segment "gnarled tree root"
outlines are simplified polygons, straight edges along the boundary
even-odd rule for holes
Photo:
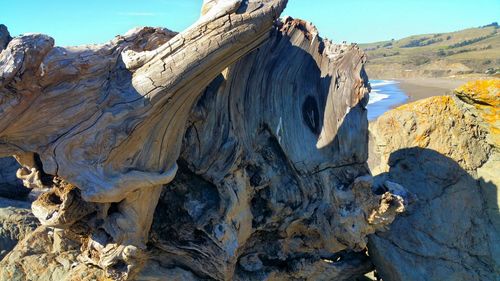
[[[98,207],[96,204],[84,201],[81,198],[80,191],[75,187],[69,184],[62,182],[55,184],[51,190],[40,195],[37,200],[33,202],[32,207],[33,214],[38,218],[43,225],[56,228],[67,229],[77,222],[83,219],[87,216],[97,211]]]

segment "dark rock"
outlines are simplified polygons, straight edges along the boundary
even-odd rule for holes
[[[5,49],[7,45],[12,39],[10,36],[10,35],[6,26],[2,24],[0,24],[0,52],[4,49]]]
[[[30,203],[0,198],[0,260],[15,247],[18,242],[33,231],[38,225],[38,220],[33,215],[30,210]]]
[[[0,197],[8,198],[13,199],[18,199],[25,198],[31,190],[24,187],[21,180],[16,177],[16,171],[21,167],[13,157],[9,157],[7,158],[0,158]]]

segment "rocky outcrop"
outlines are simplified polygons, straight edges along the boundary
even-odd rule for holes
[[[11,276],[15,280],[45,278],[56,280],[85,276],[155,280],[168,276],[183,280],[347,280],[371,270],[372,266],[366,255],[367,235],[384,230],[405,207],[406,192],[398,185],[387,184],[388,190],[377,194],[372,192],[373,180],[366,164],[368,129],[366,113],[369,85],[364,69],[365,55],[356,45],[337,45],[322,39],[310,23],[290,18],[275,20],[287,1],[277,0],[218,0],[205,2],[200,20],[179,34],[162,29],[144,28],[134,30],[104,45],[66,48],[54,47],[50,36],[29,35],[13,39],[0,55],[0,90],[6,117],[0,121],[0,153],[14,154],[22,166],[17,175],[29,186],[51,186],[51,190],[33,203],[33,211],[44,226],[16,246],[0,264],[0,276]],[[33,77],[40,85],[24,82]]]
[[[500,220],[498,187],[500,186],[499,127],[500,80],[470,82],[456,91],[454,96],[435,97],[402,106],[388,112],[379,118],[371,127],[375,156],[381,161],[372,169],[378,174],[377,181],[388,180],[402,184],[418,198],[405,215],[396,219],[389,232],[371,235],[369,246],[370,256],[383,280],[497,280],[500,275]]]
[[[6,48],[7,45],[12,39],[8,30],[6,26],[2,24],[0,24],[0,51],[1,51]]]
[[[28,202],[18,201],[2,198],[0,196],[0,260],[10,251],[16,246],[19,241],[31,234],[39,224],[38,220],[33,215],[30,210],[30,205]]]

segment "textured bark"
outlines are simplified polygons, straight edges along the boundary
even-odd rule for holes
[[[24,202],[6,199],[0,197],[0,260],[10,251],[15,247],[18,241],[31,234],[39,224],[37,219],[29,210],[31,204]]]
[[[220,280],[285,280],[305,278],[309,280],[342,280],[370,268],[369,262],[350,261],[359,265],[348,269],[349,260],[336,263],[323,260],[336,261],[340,252],[365,249],[366,235],[384,227],[394,218],[394,214],[384,214],[390,220],[381,223],[375,222],[377,210],[394,199],[393,211],[401,207],[391,194],[385,201],[371,193],[369,172],[365,163],[367,156],[367,124],[365,107],[367,98],[367,78],[363,70],[364,55],[355,45],[336,45],[321,39],[312,24],[288,18],[277,24],[267,42],[221,74],[208,88],[193,110],[189,122],[180,161],[181,168],[176,178],[160,199],[159,210],[172,209],[164,213],[157,212],[153,229],[154,241],[166,252],[175,252],[174,256],[162,255],[162,259],[172,259],[192,269],[200,275]],[[196,241],[196,247],[192,249],[192,241]]]
[[[57,233],[59,241],[69,232],[85,251],[79,255],[79,261],[96,264],[117,280],[137,274],[148,256],[147,269],[156,262],[163,272],[181,268],[192,273],[193,279],[238,280],[285,280],[289,279],[344,280],[369,270],[371,266],[364,254],[353,254],[349,251],[363,251],[366,246],[366,235],[385,228],[404,207],[405,192],[399,187],[381,195],[373,194],[367,164],[367,131],[366,106],[369,87],[363,68],[365,57],[356,45],[336,45],[319,37],[315,28],[308,23],[290,18],[275,22],[286,1],[280,0],[254,1],[205,1],[200,20],[179,34],[166,30],[148,28],[136,29],[104,45],[66,48],[53,47],[53,39],[44,35],[28,35],[12,39],[0,56],[0,110],[0,155],[15,154],[22,167],[17,174],[28,186],[53,186],[53,190],[36,201],[32,209],[44,225],[67,230]],[[153,218],[154,222],[149,251],[145,252]],[[44,229],[36,235],[48,235]]]

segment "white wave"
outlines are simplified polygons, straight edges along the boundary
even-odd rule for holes
[[[373,90],[372,91],[370,94],[369,100],[368,104],[372,104],[388,98],[391,97],[387,94],[382,94],[377,92],[379,91]]]
[[[399,82],[391,80],[378,80],[375,82],[370,82],[372,88],[373,86],[373,88],[387,85],[395,84],[398,84]]]

